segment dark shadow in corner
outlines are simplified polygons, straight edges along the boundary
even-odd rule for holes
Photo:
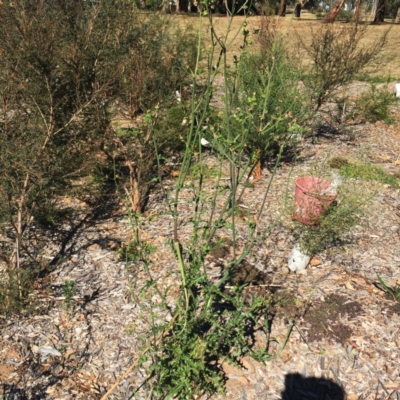
[[[308,378],[296,373],[297,374],[288,374],[285,378],[285,390],[281,394],[281,399],[284,400],[345,400],[345,393],[342,387],[330,380],[323,378],[310,377]]]

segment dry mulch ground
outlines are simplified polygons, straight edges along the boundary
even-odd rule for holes
[[[280,299],[272,311],[272,336],[277,340],[268,349],[274,355],[285,340],[290,320],[295,322],[288,343],[280,356],[271,362],[260,364],[245,356],[242,370],[225,364],[228,399],[350,399],[399,399],[400,393],[400,306],[375,285],[379,274],[391,287],[400,283],[400,190],[376,183],[369,183],[368,187],[373,193],[367,211],[342,246],[329,249],[313,259],[304,274],[288,273],[287,258],[295,242],[291,229],[293,224],[291,216],[288,212],[255,249],[254,256],[248,259],[235,277],[238,282],[250,282],[249,293],[273,290],[274,297]],[[63,247],[63,257],[47,278],[51,291],[47,296],[40,288],[33,295],[40,300],[42,312],[2,321],[0,340],[0,393],[9,399],[100,399],[139,355],[139,335],[146,334],[148,323],[144,312],[147,300],[139,297],[138,289],[144,285],[147,275],[139,263],[129,263],[119,260],[115,250],[132,239],[132,231],[123,203],[115,204],[112,210],[87,211],[85,203],[66,198],[63,205],[79,209],[79,214],[67,220],[43,250],[42,259],[53,259]],[[316,145],[307,140],[298,147],[302,158],[291,173],[292,163],[284,162],[279,169],[267,199],[267,208],[258,223],[261,230],[266,230],[279,214],[288,178],[292,200],[295,178],[325,163],[330,157],[339,156],[376,163],[393,173],[400,173],[400,125],[364,124],[348,127],[352,134],[320,137]],[[146,216],[140,222],[141,238],[158,249],[151,257],[150,271],[160,288],[172,285],[171,302],[179,289],[177,282],[178,267],[167,240],[172,236],[172,218],[164,213],[167,208],[160,189],[151,194]],[[230,255],[229,231],[219,233],[222,245],[211,254],[206,263],[210,276],[221,277],[224,259]],[[191,236],[191,189],[184,189],[178,203],[181,214],[179,233],[182,244]],[[245,192],[242,203],[249,210],[256,210],[260,204],[270,176],[269,168],[264,168],[261,180]],[[146,376],[145,371],[138,369],[127,376],[109,398],[114,399],[128,399]],[[67,280],[75,282],[76,291],[68,311],[62,287]],[[238,247],[246,242],[246,219],[252,218],[251,212],[238,220]],[[174,187],[176,180],[172,177],[162,183],[166,189]],[[265,337],[255,337],[257,346],[266,346]],[[400,107],[393,109],[393,115],[400,124]],[[211,167],[216,160],[211,153],[205,160]],[[205,184],[212,189],[214,182],[212,176]],[[145,393],[139,392],[135,398],[146,398]]]

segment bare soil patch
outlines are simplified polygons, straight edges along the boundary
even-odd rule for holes
[[[346,314],[349,319],[354,319],[362,315],[363,311],[361,304],[355,301],[347,299],[343,297],[331,294],[322,302],[315,303],[306,314],[304,319],[305,323],[310,325],[307,338],[311,342],[316,341],[314,340],[320,341],[325,338],[329,342],[334,343],[338,341],[344,344],[351,336],[353,332],[351,328],[341,322],[340,322],[342,315],[344,318]]]

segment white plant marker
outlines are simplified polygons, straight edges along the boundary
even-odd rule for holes
[[[301,252],[299,243],[297,243],[293,248],[288,259],[288,268],[293,272],[299,272],[305,270],[308,265],[310,261],[310,256],[307,255]]]
[[[395,96],[399,98],[400,98],[400,83],[396,83],[395,86]]]

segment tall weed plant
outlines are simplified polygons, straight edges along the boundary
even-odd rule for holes
[[[244,50],[229,70],[226,54],[232,44],[228,38],[231,29],[232,17],[228,20],[228,28],[223,36],[217,36],[212,15],[207,5],[199,16],[199,40],[196,66],[192,71],[190,111],[185,138],[185,150],[175,188],[167,193],[167,202],[173,222],[173,233],[169,243],[176,260],[176,272],[179,276],[179,293],[172,306],[167,300],[170,288],[163,291],[153,278],[151,257],[143,253],[137,254],[135,268],[145,273],[148,278],[143,287],[134,287],[133,296],[146,314],[149,333],[144,342],[141,355],[119,379],[104,397],[108,397],[130,371],[137,366],[147,367],[148,376],[140,390],[146,391],[148,398],[175,398],[184,399],[224,392],[223,361],[240,366],[241,357],[248,355],[259,361],[266,361],[278,356],[268,354],[268,314],[271,301],[269,297],[256,297],[248,302],[243,294],[244,286],[227,288],[235,271],[251,252],[255,244],[262,240],[278,221],[279,217],[260,233],[258,221],[263,218],[267,198],[288,138],[285,129],[290,130],[290,122],[295,123],[295,116],[290,116],[290,103],[300,107],[291,96],[293,80],[284,78],[289,73],[282,71],[289,64],[282,60],[275,63],[272,56],[269,65],[262,69],[246,51],[248,36],[245,22],[242,28]],[[275,163],[255,220],[245,228],[238,223],[237,210],[238,197],[243,192],[252,160],[246,153],[247,147],[257,145],[264,152],[277,142]],[[213,279],[210,275],[206,259],[215,240],[222,233],[229,235],[230,248],[220,277]],[[204,132],[208,132],[209,143],[216,155],[217,166],[212,187],[206,189],[204,185],[208,171],[204,166],[202,141]],[[201,35],[205,18],[209,22],[212,46],[209,50],[207,76],[201,76],[199,63]],[[210,107],[216,74],[224,76],[224,106],[218,113],[219,123],[208,124],[215,111]],[[185,200],[185,204],[190,210],[191,238],[181,236],[179,227],[184,216],[181,212],[182,189],[191,189],[192,200]],[[255,329],[265,330],[266,347],[255,348],[251,341]],[[262,89],[258,90],[256,81],[251,83],[257,95],[246,88],[246,71],[262,83]],[[283,108],[278,107],[284,95],[273,92],[277,87],[288,90],[289,98]],[[134,232],[138,233],[137,224],[141,217],[132,212],[131,219]],[[238,244],[238,232],[244,228],[247,239],[244,243]],[[197,179],[193,179],[193,162],[198,163]],[[138,249],[146,247],[140,244],[140,234],[135,234]],[[223,178],[225,170],[229,171],[229,186]],[[200,75],[207,85],[199,87]],[[291,323],[286,340],[280,345],[283,349],[290,333]],[[148,118],[156,118],[156,109]],[[285,207],[282,203],[281,216]]]

